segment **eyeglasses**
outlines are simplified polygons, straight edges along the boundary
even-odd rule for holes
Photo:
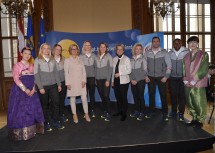
[[[70,49],[73,50],[79,50],[77,49]]]
[[[193,44],[191,43],[196,44],[199,42],[195,41],[190,41],[189,44]]]

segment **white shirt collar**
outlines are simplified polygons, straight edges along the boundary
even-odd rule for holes
[[[91,53],[86,53],[85,55],[89,58],[91,55]]]
[[[47,59],[44,55],[43,57],[47,63],[48,61],[49,63],[49,56]]]
[[[100,60],[104,57],[105,53],[104,53],[100,56]]]
[[[55,59],[57,62],[58,63],[59,63],[61,58],[59,57],[55,57]]]
[[[140,54],[136,56],[134,56],[134,58],[135,60],[139,58],[140,56],[141,58],[141,54]]]
[[[160,46],[159,49],[156,51],[153,50],[153,47],[152,50],[154,54],[155,54],[160,51],[161,51],[161,50]]]

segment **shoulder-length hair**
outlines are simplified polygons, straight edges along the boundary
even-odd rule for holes
[[[62,51],[62,46],[59,44],[55,44],[52,50],[52,54],[53,58],[55,55],[54,51],[56,47],[60,47],[61,52],[60,55],[60,62],[61,64],[63,60]]]
[[[51,48],[49,44],[47,43],[43,43],[40,47],[39,51],[38,58],[39,59],[45,60],[42,54],[42,50],[44,46],[48,46],[50,51],[49,54],[49,59],[52,60],[53,60],[53,56],[52,56],[50,48]]]
[[[91,49],[90,54],[92,51],[92,45],[91,41],[87,40],[85,41],[84,42],[82,48],[82,54],[85,54],[86,53],[84,47],[86,43],[89,43],[91,47]]]
[[[115,48],[117,52],[117,48],[119,47],[122,47],[124,52],[125,50],[125,45],[121,43],[117,43],[119,44],[116,44]]]
[[[78,57],[80,54],[80,50],[77,44],[71,44],[68,49],[70,55],[72,55],[71,50],[72,52],[72,47],[74,47],[75,46],[78,52]]]
[[[105,45],[106,49],[105,54],[109,53],[108,52],[108,44],[104,42],[101,42],[99,43],[98,56],[101,56],[100,46],[103,45]]]
[[[142,51],[141,50],[141,55],[143,52],[143,48],[142,44],[138,43],[137,43],[133,46],[132,51],[132,56],[135,56],[135,48],[139,46],[140,46]]]

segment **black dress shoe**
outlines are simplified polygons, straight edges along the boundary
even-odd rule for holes
[[[119,120],[121,121],[125,121],[127,117],[127,115],[122,115],[121,119]]]
[[[197,124],[198,122],[199,121],[193,120],[185,123],[185,124],[189,126],[193,126]]]
[[[120,116],[122,114],[119,112],[115,113],[111,116]]]
[[[203,127],[203,123],[197,122],[194,126],[193,124],[193,128],[197,128],[201,129]]]

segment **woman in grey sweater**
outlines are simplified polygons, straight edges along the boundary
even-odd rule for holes
[[[86,70],[87,81],[86,85],[87,89],[87,93],[89,93],[90,101],[90,109],[91,117],[96,117],[95,112],[95,78],[96,60],[96,56],[92,51],[92,46],[90,41],[86,41],[83,43],[82,54],[81,56],[80,54],[80,58],[83,62]]]
[[[65,83],[64,67],[64,63],[65,59],[62,55],[62,46],[58,44],[55,44],[53,48],[52,53],[57,64],[57,68],[60,78],[61,86],[62,90],[59,93],[59,112],[60,118],[62,122],[67,122],[68,120],[69,119],[65,116],[64,112],[65,106],[65,101],[67,90]]]
[[[112,56],[107,52],[108,46],[105,42],[101,42],[99,45],[98,58],[97,56],[96,63],[96,78],[97,88],[100,96],[102,100],[103,106],[103,110],[104,112],[102,116],[100,117],[102,118],[106,121],[110,121],[110,100],[109,96],[110,90],[110,82],[113,68],[112,63],[113,63]]]
[[[140,121],[144,118],[143,114],[145,110],[145,106],[144,95],[146,81],[144,80],[148,79],[147,76],[147,63],[143,55],[142,56],[143,50],[143,46],[140,44],[135,44],[132,49],[132,53],[133,57],[132,56],[131,61],[132,71],[130,75],[131,85],[131,89],[133,96],[135,108],[135,111],[129,115],[132,117],[138,118],[136,119]]]

